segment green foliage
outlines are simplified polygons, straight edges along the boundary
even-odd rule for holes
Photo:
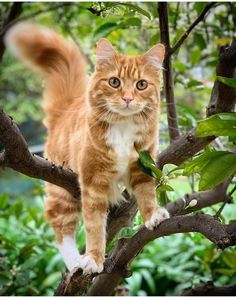
[[[55,247],[54,234],[45,221],[43,216],[42,203],[42,197],[33,197],[34,200],[29,204],[23,198],[12,202],[7,195],[0,195],[0,216],[1,214],[0,226],[0,295],[52,295],[55,288],[61,277],[61,271],[63,267],[60,257]]]
[[[230,78],[219,76],[217,77],[219,81],[230,87],[235,88],[236,88],[236,79],[234,78]]]
[[[196,129],[196,135],[200,137],[211,136],[213,135],[218,136],[235,136],[236,134],[236,114],[230,113],[221,113],[210,116],[209,118],[199,121],[198,125]]]
[[[234,284],[236,280],[236,270],[235,266],[236,248],[231,248],[224,251],[217,250],[215,246],[198,233],[191,234],[177,234],[167,237],[157,239],[145,246],[144,250],[138,256],[132,265],[133,276],[124,281],[130,290],[130,295],[135,296],[149,295],[148,296],[156,295],[160,296],[165,295],[181,295],[183,291],[201,283],[201,282],[214,281],[219,285],[230,284]]]
[[[42,191],[37,184],[31,184],[17,176],[12,178],[7,174],[1,174],[0,193],[7,192],[11,195],[1,194],[0,201],[0,295],[52,295],[64,267],[57,251],[54,246],[54,237],[52,231],[44,221],[42,206]],[[218,3],[216,9],[212,9],[204,21],[199,23],[189,35],[179,51],[173,57],[173,71],[179,126],[182,133],[197,126],[196,132],[199,137],[210,136],[230,136],[230,141],[236,141],[235,130],[235,114],[219,114],[202,121],[198,121],[205,116],[205,107],[208,103],[213,82],[215,78],[214,72],[218,56],[218,47],[228,44],[235,32],[235,5],[230,3]],[[107,37],[121,53],[132,55],[143,53],[151,46],[160,42],[157,14],[157,4],[149,2],[99,2],[71,3],[57,9],[52,9],[56,3],[33,2],[35,3],[24,3],[22,17],[33,15],[36,22],[51,27],[67,38],[76,41],[94,64],[95,60],[95,44],[100,37]],[[236,250],[232,248],[222,252],[218,250],[208,241],[198,234],[182,234],[159,239],[147,245],[132,264],[133,276],[124,281],[129,287],[131,295],[180,295],[183,289],[188,288],[203,281],[213,280],[220,285],[235,283],[235,266]],[[140,152],[139,164],[143,171],[157,179],[156,191],[159,201],[163,205],[195,190],[198,185],[200,190],[210,189],[235,172],[235,154],[231,152],[233,146],[224,138],[219,138],[216,144],[180,167],[169,164],[165,165],[162,171],[155,166],[155,162],[147,152]],[[10,56],[6,50],[1,66],[0,77],[0,105],[20,124],[31,119],[38,125],[44,115],[40,107],[42,88],[40,78]],[[169,23],[171,46],[180,38],[192,21],[199,15],[207,3],[203,2],[169,3]],[[169,144],[166,107],[162,100],[160,119],[160,151]],[[134,228],[123,228],[117,238],[132,236],[141,223],[141,217],[137,216]],[[231,87],[236,87],[235,79],[218,77],[219,81]],[[12,3],[2,3],[0,7],[1,20],[5,18],[6,11]],[[83,227],[78,234],[78,244],[82,247],[84,243]],[[225,217],[233,218],[233,206],[229,206],[229,211]],[[100,13],[93,13],[87,8],[92,8]]]
[[[230,176],[236,172],[236,154],[226,151],[207,151],[190,161],[185,164],[184,169],[184,174],[189,175],[195,172],[200,173],[199,189],[200,191],[208,190],[216,186],[222,182]]]
[[[143,171],[149,175],[158,179],[159,179],[162,177],[162,173],[160,169],[155,166],[155,162],[152,158],[148,151],[141,151],[143,152],[139,152],[139,159],[138,163],[140,167]]]

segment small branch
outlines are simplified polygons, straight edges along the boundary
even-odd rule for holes
[[[22,8],[23,2],[13,2],[11,7],[10,8],[8,12],[7,10],[7,15],[1,27],[0,34],[0,62],[1,60],[5,50],[5,46],[3,40],[4,35],[7,28],[8,28],[9,24],[16,20],[22,12]]]
[[[97,9],[91,6],[86,9],[91,12],[93,14],[97,16],[101,16],[102,14],[105,10],[106,9],[101,9],[97,10]]]
[[[169,134],[171,142],[180,136],[179,132],[176,107],[174,95],[173,77],[172,70],[172,66],[170,52],[169,24],[168,19],[168,6],[167,2],[158,2],[158,13],[160,26],[160,30],[161,42],[165,45],[166,49],[166,53],[165,58],[163,64],[164,69],[163,74],[164,91],[166,100],[167,115]]]
[[[217,2],[211,2],[209,3],[208,3],[197,18],[189,27],[176,43],[170,50],[169,54],[171,55],[177,51],[178,49],[184,42],[187,38],[190,33],[198,24],[200,22],[204,19],[206,15],[209,11]]]
[[[230,192],[229,192],[227,196],[228,196],[228,199],[225,199],[225,200],[219,209],[216,213],[214,217],[217,218],[219,218],[223,210],[227,203],[231,203],[233,199],[233,195],[232,197],[233,194],[236,190],[236,184]]]
[[[214,286],[214,283],[212,282],[207,282],[207,283],[195,287],[189,290],[185,291],[183,295],[181,296],[235,296],[236,290],[236,285],[226,286],[218,287]]]
[[[173,26],[173,30],[176,30],[177,28],[177,24],[179,17],[179,12],[180,2],[177,2],[176,5],[176,9],[174,22],[172,23],[174,23]]]
[[[18,19],[13,19],[9,22],[8,22],[6,26],[3,26],[2,30],[1,28],[0,36],[1,36],[5,35],[6,31],[12,26],[16,23],[22,21],[29,19],[32,19],[41,14],[49,12],[60,8],[66,6],[70,5],[72,4],[67,2],[65,3],[61,3],[57,5],[49,7],[47,7],[41,10],[39,10],[35,12],[24,16]]]
[[[216,138],[214,137],[203,137],[199,138],[195,136],[195,129],[193,129],[185,135],[180,137],[168,146],[169,147],[159,154],[157,164],[159,168],[162,168],[165,164],[170,163],[178,165],[180,164],[198,152]],[[222,112],[232,112],[235,106],[236,100],[236,89],[227,86],[217,80],[216,80],[213,87],[210,102],[207,108],[207,116],[217,113]],[[220,54],[216,69],[217,75],[228,77],[235,77],[236,59],[236,43],[232,43],[230,47],[223,48]]]
[[[233,178],[229,178],[229,179],[225,181],[221,184],[217,186],[213,189],[208,191],[198,192],[190,194],[186,194],[183,198],[178,199],[173,202],[168,203],[166,206],[167,209],[171,215],[172,216],[187,214],[191,213],[191,212],[203,209],[203,208],[211,206],[224,201],[229,201],[230,197],[227,193],[227,189],[232,179]],[[195,206],[193,207],[188,207],[188,206],[192,200],[196,200],[197,202]]]

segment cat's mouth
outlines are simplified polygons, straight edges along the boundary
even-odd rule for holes
[[[145,107],[146,106],[134,105],[125,106],[121,105],[123,106],[110,106],[110,108],[111,112],[120,114],[122,116],[129,116],[137,114],[141,112]]]

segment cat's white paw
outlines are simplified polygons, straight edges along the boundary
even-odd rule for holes
[[[154,212],[149,220],[145,222],[145,225],[147,229],[152,230],[156,227],[163,221],[166,219],[168,219],[170,216],[168,212],[164,207],[160,207]]]
[[[102,272],[103,268],[103,264],[97,264],[95,260],[89,255],[82,255],[80,260],[79,267],[83,269],[83,273],[85,274],[98,273]]]

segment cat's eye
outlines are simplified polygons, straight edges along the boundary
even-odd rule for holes
[[[109,82],[109,85],[114,88],[118,88],[119,87],[121,83],[119,79],[115,77],[111,77],[108,82]]]
[[[136,86],[138,90],[143,90],[147,88],[148,86],[148,82],[145,80],[141,80],[137,82]]]

